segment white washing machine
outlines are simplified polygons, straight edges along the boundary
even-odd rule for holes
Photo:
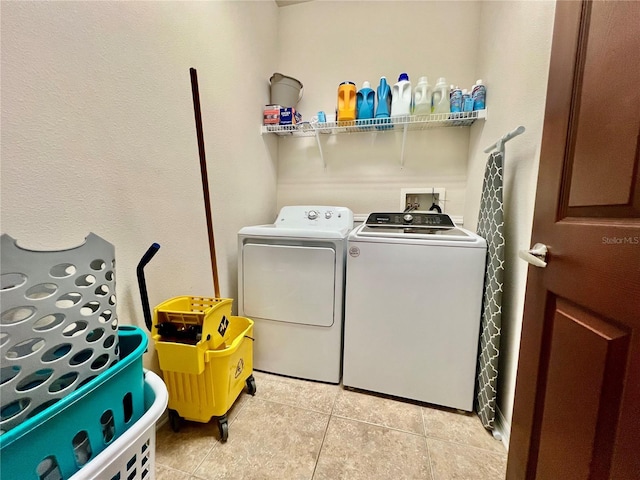
[[[345,264],[348,232],[353,228],[353,214],[348,208],[329,206],[288,206],[282,208],[274,224],[245,227],[238,232],[238,305],[239,315],[251,318],[255,321],[254,368],[261,371],[332,383],[340,383],[342,370]]]
[[[352,231],[348,238],[343,383],[347,386],[468,411],[473,409],[474,392],[487,242],[476,234],[455,226],[447,214],[413,213],[372,213],[366,222]]]

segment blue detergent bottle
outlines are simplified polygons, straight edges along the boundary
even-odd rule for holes
[[[380,83],[377,89],[377,95],[378,99],[375,116],[377,123],[390,123],[391,101],[391,89],[387,82],[386,77],[382,76],[380,80]],[[393,128],[393,125],[379,125],[375,127],[379,130],[384,130]]]
[[[374,90],[370,88],[370,83],[366,80],[363,84],[362,89],[358,91],[356,100],[357,106],[357,119],[370,119],[374,118],[375,110],[375,94]]]
[[[391,103],[391,90],[389,85],[388,85],[386,77],[382,76],[380,80],[380,83],[377,90],[378,101],[375,116],[377,118],[386,118],[390,117]]]

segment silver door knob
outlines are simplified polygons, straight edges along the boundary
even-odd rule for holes
[[[519,250],[518,254],[520,258],[526,261],[530,264],[540,268],[544,268],[547,266],[546,257],[548,250],[546,245],[540,243],[536,243],[531,250]]]

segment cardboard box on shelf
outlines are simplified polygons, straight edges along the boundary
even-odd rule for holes
[[[263,112],[263,125],[271,125],[275,124],[276,125],[280,124],[280,115],[281,105],[265,105]]]
[[[294,125],[302,121],[302,117],[292,106],[287,108],[280,108],[280,125]]]

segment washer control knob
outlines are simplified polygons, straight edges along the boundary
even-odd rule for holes
[[[314,220],[318,218],[318,212],[314,210],[312,210],[308,212],[307,218],[310,220]]]
[[[326,219],[330,219],[332,216],[332,212],[330,211],[326,211],[325,213],[325,217]]]
[[[406,214],[403,216],[403,220],[407,223],[412,223],[414,218],[413,217],[411,214]]]

